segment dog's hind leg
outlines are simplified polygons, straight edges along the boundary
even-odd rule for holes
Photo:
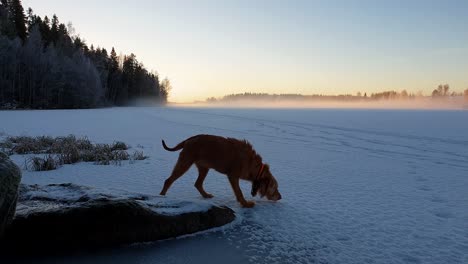
[[[164,186],[161,192],[160,191],[160,195],[165,195],[168,190],[174,181],[175,181],[179,178],[190,168],[193,163],[193,162],[186,157],[183,152],[179,155],[179,156],[178,160],[174,168],[170,177],[165,180]]]
[[[200,165],[196,164],[197,167],[199,172],[199,175],[194,185],[196,188],[204,198],[211,198],[214,196],[211,194],[206,192],[203,187],[203,183],[208,173],[209,169]]]

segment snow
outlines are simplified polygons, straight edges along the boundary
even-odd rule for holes
[[[192,202],[156,195],[150,195],[139,193],[133,193],[115,189],[91,188],[85,186],[73,185],[65,185],[47,185],[35,187],[37,185],[27,186],[21,196],[26,202],[20,202],[17,208],[17,212],[33,210],[37,210],[35,201],[30,202],[30,200],[40,200],[41,208],[47,204],[51,204],[53,208],[55,203],[60,202],[67,203],[74,203],[78,205],[80,199],[85,198],[93,200],[104,198],[112,200],[121,199],[132,199],[144,206],[157,213],[165,215],[176,215],[193,212],[206,212],[214,205],[207,201],[200,201]],[[50,203],[45,201],[55,201]]]
[[[91,110],[0,111],[1,133],[9,135],[42,135],[61,136],[71,134],[88,137],[96,143],[111,143],[116,140],[128,143],[135,149],[140,146],[149,159],[133,163],[123,162],[121,166],[103,166],[86,163],[65,166],[57,170],[48,172],[32,172],[23,170],[23,182],[30,184],[62,183],[67,182],[99,188],[157,195],[176,161],[178,154],[165,151],[161,146],[161,139],[171,146],[190,136],[201,133],[248,139],[269,165],[277,179],[283,199],[276,203],[256,198],[256,206],[252,209],[242,209],[236,201],[226,177],[211,170],[205,182],[205,189],[216,196],[208,202],[228,206],[234,209],[241,220],[225,229],[179,239],[129,247],[113,251],[59,259],[64,263],[105,263],[196,263],[200,262],[247,263],[468,263],[468,111],[441,111],[298,109],[225,109],[217,108],[149,107],[145,108],[116,108]],[[175,182],[167,194],[167,198],[198,203],[207,203],[193,186],[197,175],[196,169],[192,168],[186,175]],[[250,183],[243,182],[241,186],[246,197],[250,199]],[[23,156],[12,156],[19,166],[24,164]],[[57,262],[46,258],[43,263]]]

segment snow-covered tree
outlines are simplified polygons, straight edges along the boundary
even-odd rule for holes
[[[89,49],[84,40],[75,34],[70,22],[68,27],[61,23],[55,14],[51,20],[46,17],[42,18],[34,14],[32,9],[28,9],[26,18],[20,0],[0,0],[0,106],[7,104],[30,108],[83,108],[94,107],[110,103],[123,105],[132,99],[140,97],[151,97],[165,101],[168,95],[162,92],[157,74],[148,72],[142,63],[138,62],[134,54],[118,57],[114,47],[109,55],[106,49],[98,47]]]

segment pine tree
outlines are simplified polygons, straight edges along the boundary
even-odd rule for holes
[[[23,42],[25,41],[27,36],[26,21],[26,17],[20,0],[12,0],[10,3],[10,10],[15,27],[17,35]]]
[[[120,89],[121,91],[121,84],[120,80],[121,76],[121,73],[119,69],[119,59],[113,46],[112,48],[109,59],[109,64],[108,66],[109,72],[107,80],[107,84],[106,97],[110,102],[114,104],[117,103],[117,99],[119,91]]]
[[[4,35],[11,39],[15,38],[16,37],[16,33],[14,25],[11,20],[10,9],[7,0],[1,0],[0,11],[0,35]]]
[[[40,31],[44,41],[44,47],[47,47],[51,41],[51,34],[50,23],[50,19],[46,16],[45,16],[43,21],[40,25]]]
[[[33,12],[32,8],[28,8],[27,13],[27,20],[28,30],[31,30],[32,27],[35,22],[36,18],[36,17]]]
[[[58,17],[54,14],[52,19],[50,28],[51,28],[50,38],[51,42],[56,43],[58,39],[59,33],[59,22]]]
[[[115,50],[113,46],[110,54],[110,67],[111,71],[115,71],[117,70],[119,65],[118,58],[118,57],[115,51]]]
[[[136,57],[132,52],[129,56],[125,56],[123,64],[122,73],[123,71],[123,81],[127,88],[128,98],[125,99],[128,99],[135,97],[138,94],[135,83],[136,70],[136,66],[138,63],[136,59]]]

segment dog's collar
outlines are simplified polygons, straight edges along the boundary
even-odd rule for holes
[[[256,180],[258,180],[261,175],[262,174],[264,170],[265,164],[262,163],[262,164],[258,173],[256,177]]]

